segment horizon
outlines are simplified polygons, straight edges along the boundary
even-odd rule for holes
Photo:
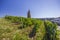
[[[53,18],[60,17],[60,1],[58,0],[0,0],[0,17],[4,17],[5,15],[18,16],[27,17],[27,13],[29,9],[30,10],[32,18]]]

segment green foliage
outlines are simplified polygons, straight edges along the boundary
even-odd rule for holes
[[[30,38],[34,37],[32,38],[35,40],[42,40],[45,34],[45,29],[44,22],[40,20],[35,20],[35,23],[33,20],[34,25],[34,29],[33,27],[31,34],[30,32]]]
[[[21,20],[20,17],[15,16],[17,17],[13,16],[5,16],[5,20],[6,19],[14,23],[20,23]]]
[[[19,32],[16,32],[13,37],[13,40],[28,40],[27,36],[23,34],[19,34]]]
[[[35,23],[36,35],[36,40],[42,40],[45,34],[45,27],[43,21],[38,21],[36,25]]]
[[[7,28],[4,30],[8,33],[9,33],[13,30],[11,28]]]
[[[6,19],[12,22],[12,23],[21,24],[22,26],[20,27],[24,28],[28,26],[31,26],[32,25],[32,21],[31,18],[27,18],[19,17],[15,16],[17,17],[13,16],[5,16],[5,20]]]
[[[56,40],[56,34],[57,28],[56,24],[49,21],[46,21],[44,22],[46,31],[45,38],[45,40]]]
[[[33,19],[33,18],[24,18],[24,17],[17,17],[17,16],[5,16],[5,19],[7,19],[8,22],[11,21],[11,26],[9,24],[6,24],[9,25],[10,28],[6,28],[6,29],[0,28],[0,31],[1,33],[0,34],[1,36],[0,37],[1,38],[6,36],[6,37],[9,37],[10,38],[11,37],[12,40],[29,40],[30,38],[31,40],[60,40],[58,37],[59,37],[59,31],[57,31],[57,26],[56,23],[53,23],[49,21],[42,21],[43,20]],[[13,26],[12,23],[16,23],[13,25],[18,24],[21,29],[20,30],[19,29],[17,29],[18,28],[18,26]],[[7,35],[8,33],[12,33],[9,36]],[[29,31],[29,29],[27,29],[28,27],[32,29]],[[12,26],[14,29],[12,30],[12,29],[10,29],[11,27]],[[31,37],[29,38],[28,36],[29,36],[29,33]],[[16,32],[17,30],[19,30],[19,32]],[[31,26],[35,26],[33,28]],[[5,34],[2,36],[3,33]],[[16,29],[15,28],[16,27]],[[5,24],[4,25],[5,25]],[[4,27],[5,27],[5,26]],[[16,33],[15,32],[16,32]],[[11,36],[12,35],[12,36]],[[32,39],[33,38],[33,39]]]
[[[31,26],[32,24],[31,19],[30,18],[26,18],[24,22],[23,23],[24,25]]]
[[[60,30],[57,30],[57,34],[56,37],[57,35],[57,40],[60,40]]]

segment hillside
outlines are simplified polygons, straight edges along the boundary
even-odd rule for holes
[[[56,17],[58,18],[40,18],[38,19],[45,20],[49,20],[50,21],[58,24],[59,27],[60,25],[60,17]]]
[[[50,40],[48,39],[53,40],[51,39],[56,40],[54,39],[60,40],[56,34],[57,32],[57,25],[56,24],[49,21],[44,21],[32,18],[26,18],[22,17],[10,16],[6,16],[2,18],[0,18],[0,40]],[[47,32],[48,32],[48,33],[47,34]],[[51,36],[52,36],[52,37],[51,38]],[[57,37],[56,38],[56,36],[57,36]]]
[[[29,31],[31,31],[33,27],[28,27],[23,29],[19,29],[20,25],[21,24],[11,23],[11,22],[6,20],[3,18],[1,18],[0,21],[0,33],[1,31],[0,36],[0,40],[3,40],[4,37],[6,40],[10,39],[11,40],[20,40],[18,38],[16,39],[13,37],[17,36],[23,38],[25,35],[28,35]],[[24,38],[25,39],[27,37],[29,36],[27,36]]]

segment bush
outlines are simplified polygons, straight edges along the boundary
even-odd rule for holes
[[[44,22],[40,20],[36,20],[34,26],[33,30],[32,31],[29,35],[30,38],[32,38],[33,36],[34,40],[42,40],[45,34],[45,29]]]
[[[56,24],[49,21],[46,21],[44,22],[46,31],[45,38],[45,40],[56,40],[56,36],[57,26]]]
[[[18,23],[16,24],[20,23],[22,17],[12,16],[5,16],[5,20],[6,19],[12,22],[13,23]]]
[[[42,40],[45,34],[45,27],[43,21],[40,21],[40,23],[35,25],[36,29],[36,40]]]
[[[57,34],[56,37],[57,35],[57,40],[60,40],[60,30],[57,30]]]

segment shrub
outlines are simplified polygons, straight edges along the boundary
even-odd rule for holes
[[[16,24],[20,23],[21,19],[20,21],[20,17],[14,16],[5,16],[5,20],[6,19],[12,22],[13,23],[18,23]]]
[[[45,38],[45,40],[56,40],[56,33],[57,25],[56,24],[49,21],[46,21],[44,22],[46,31]]]
[[[45,29],[44,22],[40,20],[36,20],[34,26],[33,30],[32,31],[29,36],[29,37],[33,37],[34,39],[35,40],[42,40],[45,34]]]
[[[57,39],[58,40],[60,40],[60,30],[57,30],[57,35],[56,33]]]
[[[39,25],[37,24],[35,25],[36,29],[36,40],[42,40],[45,34],[45,27],[43,21],[42,22],[41,20]]]

